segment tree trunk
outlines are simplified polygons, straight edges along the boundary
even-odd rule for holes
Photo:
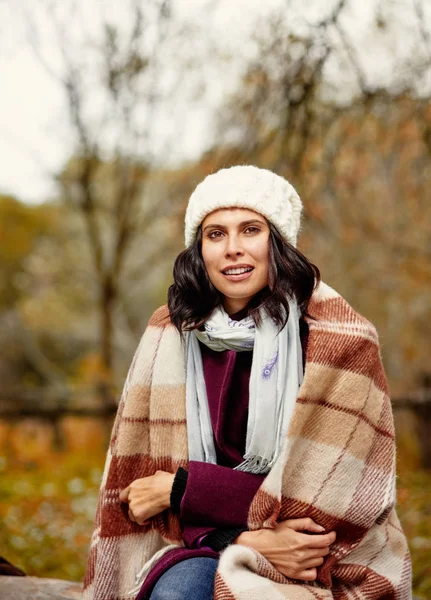
[[[114,359],[113,355],[114,341],[114,336],[113,317],[117,293],[113,284],[111,278],[107,277],[103,285],[101,297],[100,314],[100,346],[101,352],[102,370],[98,384],[98,387],[101,400],[104,406],[108,407],[116,404],[116,394],[113,369]]]

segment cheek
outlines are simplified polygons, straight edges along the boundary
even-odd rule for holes
[[[255,259],[256,260],[263,265],[267,265],[269,262],[269,246],[268,241],[265,243],[260,243],[255,246],[251,251]]]
[[[260,245],[255,248],[254,256],[259,265],[260,269],[260,277],[267,282],[269,278],[269,249],[268,244]]]
[[[216,254],[211,246],[203,245],[202,246],[202,256],[204,264],[208,274],[210,275],[212,270],[214,271],[216,264]]]

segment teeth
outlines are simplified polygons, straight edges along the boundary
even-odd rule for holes
[[[248,272],[252,270],[251,266],[247,268],[237,268],[226,270],[224,272],[225,274],[230,275],[242,274]]]

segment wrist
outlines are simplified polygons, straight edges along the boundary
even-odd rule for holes
[[[261,530],[256,530],[254,531],[244,531],[235,539],[233,543],[250,547],[254,549],[258,550],[259,543],[259,539],[261,536]]]
[[[233,542],[233,544],[243,545],[247,546],[251,544],[249,544],[250,537],[253,532],[247,531],[243,531],[237,536]]]
[[[171,497],[173,485],[175,477],[175,475],[173,474],[169,474],[169,475],[165,496],[164,501],[165,509],[166,509],[170,508],[171,504]]]

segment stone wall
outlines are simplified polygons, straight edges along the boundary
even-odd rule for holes
[[[81,598],[82,590],[82,584],[63,580],[52,579],[48,579],[33,577],[0,576],[0,600],[76,600]]]

